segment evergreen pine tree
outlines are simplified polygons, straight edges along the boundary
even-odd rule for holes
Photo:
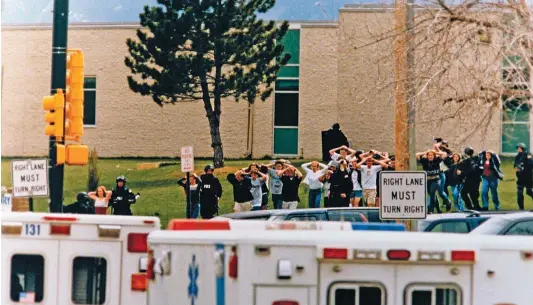
[[[129,54],[125,60],[126,66],[130,68],[132,75],[128,76],[128,84],[133,91],[142,95],[149,95],[158,105],[173,104],[183,101],[199,100],[203,102],[209,124],[214,157],[214,166],[218,168],[224,165],[223,147],[219,128],[222,113],[221,102],[223,98],[233,96],[236,100],[243,99],[252,104],[258,96],[264,101],[269,97],[273,90],[272,86],[280,67],[286,64],[290,56],[283,53],[283,46],[279,43],[289,28],[287,20],[278,27],[274,21],[265,22],[257,18],[257,14],[266,12],[274,6],[276,0],[158,0],[158,6],[145,6],[140,18],[143,29],[137,30],[137,40],[127,39]]]

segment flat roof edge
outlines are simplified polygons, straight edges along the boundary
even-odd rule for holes
[[[384,12],[391,13],[394,11],[394,7],[376,8],[345,8],[345,7],[339,9],[339,13],[347,12],[362,13],[366,13],[370,12],[375,13],[380,13]]]
[[[72,23],[67,26],[71,29],[98,29],[102,28],[113,29],[138,29],[142,26],[138,23]],[[38,24],[2,24],[1,27],[2,31],[5,30],[35,30],[52,29],[52,23],[40,23]]]
[[[321,23],[305,23],[301,24],[301,28],[338,28],[339,26],[340,25],[336,22],[325,22]]]

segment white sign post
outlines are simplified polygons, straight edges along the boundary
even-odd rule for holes
[[[425,172],[409,172],[387,171],[380,172],[380,218],[385,220],[418,219],[425,219],[427,216],[427,200],[426,185],[427,181]]]
[[[12,168],[12,189],[13,197],[27,197],[48,196],[48,159],[29,159],[27,160],[14,160],[11,162]]]
[[[194,170],[194,160],[193,147],[191,146],[181,147],[181,171],[185,173],[188,172],[193,172]]]

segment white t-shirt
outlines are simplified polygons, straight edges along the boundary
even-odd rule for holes
[[[332,160],[334,161],[338,161],[340,159],[341,155],[337,153],[334,153],[331,157]],[[351,162],[353,158],[352,157],[351,155],[347,154],[345,159],[349,162]]]
[[[361,167],[362,181],[363,186],[362,184],[363,189],[376,189],[377,187],[377,174],[381,171],[382,167],[379,165],[374,165],[370,168],[369,169],[366,165]]]
[[[355,191],[362,190],[362,188],[358,181],[359,172],[357,170],[353,170],[352,172],[351,179],[352,177],[353,189]]]
[[[104,198],[103,200],[99,199],[96,199],[95,202],[94,206],[97,207],[108,207],[108,200]]]

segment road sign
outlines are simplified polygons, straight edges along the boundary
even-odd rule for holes
[[[48,159],[28,159],[26,160],[14,160],[11,162],[12,168],[12,185],[13,197],[27,197],[31,196],[35,197],[40,196],[48,196]]]
[[[11,212],[12,210],[12,198],[11,194],[2,194],[1,199],[1,212]]]
[[[387,171],[382,171],[380,174],[380,219],[425,219],[427,215],[426,172],[409,172]]]
[[[194,160],[193,147],[191,146],[181,147],[181,171],[184,172],[193,172],[194,170]]]

